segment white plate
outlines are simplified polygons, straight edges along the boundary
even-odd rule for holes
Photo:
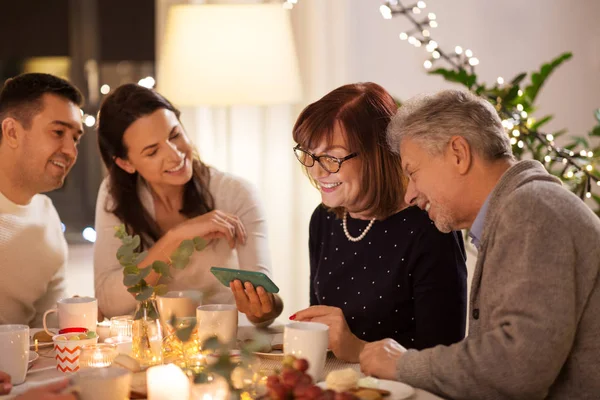
[[[28,363],[30,368],[34,362],[39,358],[39,354],[34,351],[30,351],[29,354],[29,358]]]
[[[256,352],[252,353],[260,357],[268,359],[278,360],[283,358],[284,354],[282,350],[272,350],[272,351],[268,353],[262,352]]]
[[[31,328],[29,334],[30,349],[35,349],[35,343],[33,337],[36,333],[44,330],[41,328]],[[48,342],[39,342],[38,340],[38,348],[52,347],[53,346],[53,342],[52,341]]]
[[[414,388],[406,384],[400,382],[380,379],[378,379],[378,383],[377,388],[380,389],[390,391],[390,396],[384,398],[387,400],[400,400],[409,398],[415,394]],[[323,389],[327,389],[326,382],[322,381],[316,384]]]

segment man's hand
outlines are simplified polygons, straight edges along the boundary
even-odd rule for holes
[[[400,358],[406,349],[395,341],[391,339],[386,339],[367,344],[364,348],[360,355],[360,361],[361,371],[368,376],[373,376],[384,379],[395,380],[396,376],[397,363]]]

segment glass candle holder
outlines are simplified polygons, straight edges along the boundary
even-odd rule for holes
[[[112,317],[110,321],[110,337],[121,336],[127,336],[132,337],[133,317],[128,315],[124,316],[120,316]]]
[[[82,346],[79,360],[80,368],[100,368],[109,367],[117,356],[118,354],[117,346],[114,344],[95,344]]]

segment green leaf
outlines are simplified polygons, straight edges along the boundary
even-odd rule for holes
[[[187,265],[189,261],[189,257],[178,257],[180,258],[176,258],[172,259],[172,266],[177,269],[181,270],[185,268]]]
[[[154,287],[154,294],[158,295],[156,296],[161,296],[167,293],[168,291],[168,287],[164,284],[159,284]]]
[[[148,251],[144,251],[141,253],[137,254],[133,261],[133,264],[138,265],[147,257],[148,253]]]
[[[593,128],[589,135],[595,137],[600,136],[600,125],[597,125],[597,126]]]
[[[195,237],[193,240],[194,247],[196,251],[201,251],[206,247],[208,242],[204,239],[200,237]]]
[[[125,274],[123,280],[123,284],[128,287],[136,285],[143,279],[140,274]]]
[[[196,318],[192,317],[186,318],[177,318],[174,314],[170,320],[170,324],[174,327],[177,338],[183,342],[189,341],[194,330],[196,326]]]
[[[123,256],[119,258],[119,262],[122,266],[135,265],[134,261],[135,259],[135,253],[132,252],[131,254],[123,255]]]
[[[124,275],[129,275],[127,274],[136,275],[140,272],[137,266],[133,265],[128,265],[124,267],[123,271]]]
[[[221,344],[216,336],[211,336],[204,341],[201,346],[202,350],[217,350],[224,346]]]
[[[152,270],[152,266],[148,266],[148,267],[141,269],[140,268],[140,273],[141,279],[145,279],[150,273]]]
[[[530,130],[535,131],[539,130],[539,128],[547,123],[551,120],[553,119],[553,115],[549,115],[544,117],[543,118],[536,121],[531,125]]]
[[[514,86],[518,86],[523,80],[527,75],[527,73],[522,73],[513,78],[513,80],[509,83]]]
[[[121,246],[120,246],[117,252],[116,256],[119,260],[124,257],[132,257],[135,249],[136,248],[130,245],[123,245]]]
[[[170,268],[168,264],[162,261],[158,260],[152,264],[152,269],[157,273],[165,277],[170,277]]]
[[[188,257],[192,255],[194,251],[194,244],[193,240],[187,239],[181,242],[181,243],[172,255],[172,258]]]
[[[477,76],[474,74],[469,74],[465,69],[461,68],[457,71],[440,68],[429,72],[429,74],[436,75],[440,75],[444,77],[447,81],[460,83],[464,85],[470,89],[476,82]]]
[[[126,290],[130,293],[138,293],[142,291],[143,287],[139,284],[136,285],[131,287],[130,287]]]
[[[553,60],[549,63],[542,65],[540,71],[532,74],[531,79],[531,84],[525,88],[524,93],[529,99],[533,103],[538,95],[541,88],[547,79],[554,70],[564,62],[568,60],[572,57],[572,53],[568,52],[562,54]]]
[[[512,103],[518,96],[519,86],[514,84],[508,92],[503,98],[503,101],[506,103]]]
[[[152,295],[154,291],[152,287],[151,286],[147,286],[136,296],[136,300],[141,301],[149,299]]]
[[[116,237],[122,240],[127,236],[127,234],[124,223],[120,225],[114,227],[115,231],[115,237]]]

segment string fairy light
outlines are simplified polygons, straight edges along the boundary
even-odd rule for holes
[[[576,181],[573,190],[578,192],[580,198],[590,199],[593,195],[591,189],[593,180],[600,187],[600,179],[594,173],[594,163],[599,161],[594,159],[594,153],[586,149],[581,151],[577,154],[570,149],[562,148],[556,145],[554,135],[540,132],[535,127],[536,120],[530,116],[522,104],[518,104],[514,107],[507,105],[499,98],[490,100],[495,105],[502,120],[502,124],[510,138],[511,145],[516,148],[518,152],[528,150],[535,154],[540,151],[535,147],[545,148],[547,153],[539,158],[545,162],[547,168],[550,172],[554,163],[565,166],[560,175],[564,179]],[[422,66],[431,73],[436,63],[443,62],[449,65],[451,70],[456,73],[468,72],[474,77],[474,69],[480,62],[472,50],[456,45],[453,52],[447,52],[440,48],[438,42],[433,40],[430,28],[436,28],[438,24],[436,13],[429,12],[424,16],[427,5],[422,0],[406,7],[400,0],[384,1],[380,9],[383,18],[390,19],[396,16],[404,16],[414,27],[399,34],[399,39],[419,48],[423,44],[428,56]],[[506,85],[510,88],[517,86],[517,97],[523,97],[524,93],[517,85],[511,82]],[[496,81],[497,88],[506,84],[504,77],[498,77]],[[485,88],[476,82],[470,87]]]

